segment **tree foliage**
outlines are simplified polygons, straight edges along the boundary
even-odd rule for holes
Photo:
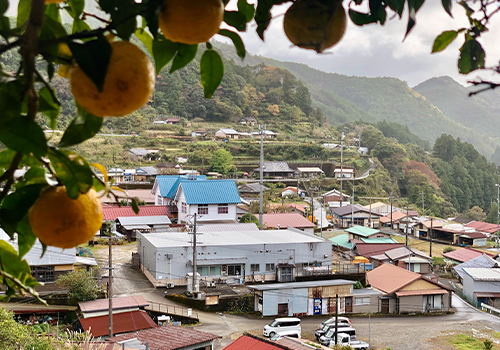
[[[213,153],[210,159],[210,166],[212,171],[218,172],[224,175],[230,172],[235,170],[236,168],[234,164],[233,157],[230,152],[224,149],[219,149]]]
[[[99,288],[95,280],[92,275],[88,272],[84,270],[78,270],[76,271],[70,272],[61,276],[56,280],[56,284],[61,287],[67,290],[69,297],[77,302],[91,301],[97,299],[98,295]]]

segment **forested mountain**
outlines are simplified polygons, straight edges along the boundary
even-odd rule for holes
[[[243,64],[236,55],[232,46],[220,43],[216,43],[226,57],[230,57],[240,64],[254,65],[263,62],[267,64],[287,69],[308,87],[312,97],[314,106],[320,106],[332,123],[336,125],[349,121],[362,120],[371,123],[383,121],[394,122],[408,126],[409,130],[431,143],[443,133],[448,133],[474,145],[480,152],[488,157],[493,153],[500,141],[498,137],[490,132],[485,134],[484,130],[492,127],[487,123],[480,128],[469,123],[462,125],[462,119],[456,119],[436,107],[429,98],[423,96],[418,92],[408,87],[406,83],[396,78],[378,78],[352,77],[339,74],[322,72],[302,64],[291,62],[283,62],[259,56],[247,55]],[[467,99],[463,96],[462,103],[468,103]],[[495,100],[488,95],[489,100]]]

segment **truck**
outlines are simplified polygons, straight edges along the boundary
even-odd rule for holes
[[[345,333],[339,333],[337,339],[337,344],[343,346],[348,346],[352,348],[352,349],[361,350],[369,350],[371,346],[367,343],[362,341],[354,340],[356,341],[351,341],[349,335]],[[334,340],[331,340],[328,346],[331,348],[335,347],[335,343]]]

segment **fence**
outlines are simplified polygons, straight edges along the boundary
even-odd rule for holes
[[[481,304],[481,309],[490,313],[496,314],[498,317],[500,314],[500,309],[496,308],[486,304],[482,303]]]
[[[372,264],[355,264],[335,263],[331,266],[325,266],[311,267],[313,266],[303,267],[300,275],[305,276],[330,275],[335,274],[357,274],[364,273],[369,270],[373,269]]]

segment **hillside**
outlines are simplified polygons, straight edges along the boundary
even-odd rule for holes
[[[217,43],[218,48],[222,51],[225,57],[234,59],[237,63],[248,65],[263,63],[286,69],[293,73],[310,91],[313,105],[321,108],[333,124],[337,125],[349,121],[361,120],[372,123],[381,121],[394,122],[407,126],[414,133],[432,143],[443,133],[451,134],[473,144],[480,152],[488,157],[492,154],[500,140],[489,132],[485,134],[484,130],[491,127],[487,122],[481,129],[461,123],[461,119],[454,119],[448,114],[443,112],[418,92],[408,87],[406,83],[396,78],[379,78],[351,77],[338,74],[322,72],[302,64],[291,62],[283,62],[259,56],[248,55],[243,64],[236,56],[232,47],[221,43]]]

